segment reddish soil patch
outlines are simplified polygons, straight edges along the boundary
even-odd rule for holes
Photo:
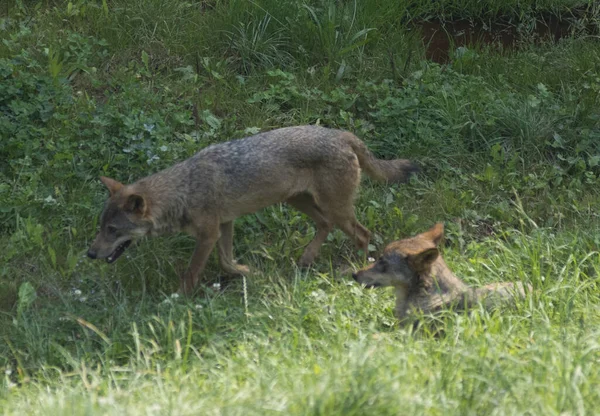
[[[541,21],[537,21],[533,30],[525,30],[514,23],[510,23],[498,21],[488,25],[467,20],[458,20],[446,22],[434,21],[425,21],[417,23],[422,33],[422,38],[426,48],[426,57],[434,62],[446,63],[452,60],[452,51],[461,46],[471,47],[476,46],[488,46],[501,51],[514,49],[526,41],[556,41],[569,35],[572,31],[572,24],[569,20],[552,17]]]

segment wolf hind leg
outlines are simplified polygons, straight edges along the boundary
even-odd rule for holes
[[[316,223],[316,231],[315,236],[305,249],[299,261],[300,267],[305,267],[311,264],[318,255],[322,244],[324,243],[332,228],[332,223],[323,214],[312,195],[308,193],[301,193],[290,198],[285,201],[298,210],[310,217]]]
[[[512,302],[520,298],[525,298],[527,291],[531,292],[533,288],[529,285],[525,285],[521,282],[500,282],[498,283],[492,283],[480,288],[475,289],[474,297],[476,301],[483,302],[486,308],[494,307],[502,303]]]
[[[324,216],[334,225],[338,227],[349,237],[350,237],[358,249],[363,251],[365,257],[368,253],[368,244],[372,233],[358,221],[355,214],[354,201],[355,196],[360,183],[360,170],[358,166],[358,162],[355,158],[344,165],[340,166],[321,173],[318,177],[322,178],[318,185],[315,198],[318,202],[318,205]]]

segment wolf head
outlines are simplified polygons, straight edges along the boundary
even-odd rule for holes
[[[151,230],[152,224],[149,218],[150,207],[147,198],[131,186],[124,185],[117,181],[106,177],[99,178],[110,192],[110,196],[106,202],[101,217],[99,232],[87,253],[88,257],[95,259],[106,259],[107,263],[112,263],[119,258],[134,239],[145,235]]]
[[[382,256],[373,264],[353,274],[354,279],[367,287],[385,287],[390,286],[399,287],[403,286],[408,288],[414,284],[420,275],[429,272],[433,263],[439,256],[438,246],[443,237],[444,228],[442,223],[438,223],[429,230],[413,237],[393,242],[386,247]]]

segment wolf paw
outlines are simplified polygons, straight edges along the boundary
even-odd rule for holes
[[[227,273],[233,275],[246,275],[250,273],[250,271],[249,267],[245,265],[241,265],[234,262],[233,264],[221,264],[222,269]]]
[[[306,268],[312,265],[316,256],[311,253],[308,254],[304,253],[301,257],[298,262],[298,266],[301,268]]]
[[[180,296],[187,297],[192,295],[194,291],[193,289],[189,289],[183,282],[176,293]]]
[[[196,287],[197,279],[191,278],[187,272],[181,276],[180,284],[179,288],[177,292],[180,296],[188,297],[192,296],[196,294],[198,288]]]
[[[235,267],[236,271],[237,269],[237,274],[245,275],[250,273],[250,270],[248,266],[244,265],[236,264]]]

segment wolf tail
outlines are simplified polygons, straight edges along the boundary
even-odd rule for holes
[[[383,182],[402,182],[407,181],[410,175],[419,171],[418,166],[412,162],[406,159],[402,159],[386,160],[378,159],[371,153],[363,142],[352,133],[346,132],[344,137],[353,150],[357,157],[361,168],[373,179]]]

